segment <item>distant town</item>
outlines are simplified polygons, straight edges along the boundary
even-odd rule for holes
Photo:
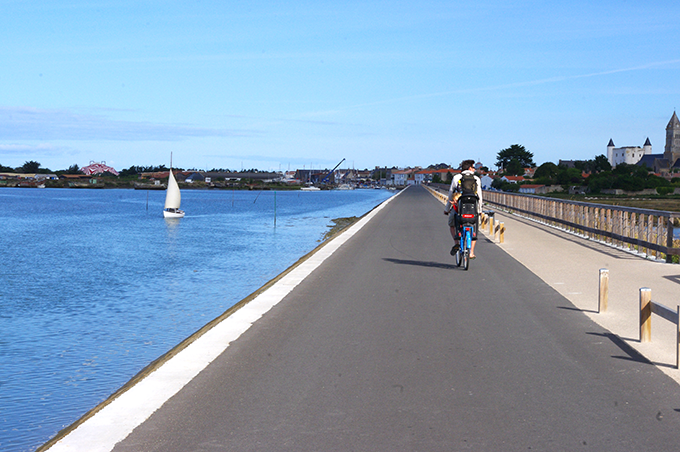
[[[522,145],[514,144],[498,152],[494,171],[480,162],[474,166],[484,189],[533,194],[563,193],[576,194],[596,193],[615,194],[680,195],[680,121],[674,111],[666,129],[666,141],[663,153],[653,153],[649,138],[642,146],[616,147],[612,137],[606,147],[606,154],[597,155],[592,160],[562,160],[535,165],[533,154]],[[334,169],[298,169],[294,171],[272,172],[253,169],[245,171],[231,171],[227,169],[214,169],[209,171],[173,169],[174,177],[185,188],[246,189],[301,189],[314,187],[319,189],[338,188],[343,189],[366,188],[402,188],[410,185],[431,184],[448,184],[460,169],[441,163],[424,167],[402,168],[379,167],[361,170],[341,168],[339,163]],[[103,162],[91,162],[85,167],[74,165],[65,170],[53,172],[44,168],[37,161],[28,161],[20,167],[14,168],[0,165],[0,187],[58,188],[112,188],[165,189],[170,169],[164,166],[152,167],[135,166],[119,171]]]

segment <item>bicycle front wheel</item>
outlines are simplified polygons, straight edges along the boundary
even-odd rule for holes
[[[469,254],[468,250],[464,250],[466,251],[463,253],[462,261],[463,259],[463,266],[466,271],[468,270],[469,266]]]

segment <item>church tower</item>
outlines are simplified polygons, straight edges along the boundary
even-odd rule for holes
[[[672,167],[680,157],[680,121],[674,111],[674,113],[666,128],[666,140],[664,158],[668,160],[670,166]]]

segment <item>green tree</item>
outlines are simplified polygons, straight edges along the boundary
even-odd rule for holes
[[[559,166],[556,181],[558,185],[568,185],[579,184],[583,183],[583,178],[581,169],[575,168],[568,168],[563,166]]]
[[[18,170],[23,173],[38,173],[40,169],[41,164],[39,162],[35,161],[26,161]]]
[[[552,185],[556,183],[557,176],[559,172],[558,166],[551,162],[546,162],[539,166],[536,170],[534,174],[534,178],[536,183],[547,185]]]
[[[509,147],[498,152],[496,165],[504,170],[505,170],[514,158],[518,161],[522,168],[533,167],[536,165],[533,161],[533,153],[529,152],[524,146],[518,144],[514,144]]]
[[[492,182],[491,186],[493,189],[500,190],[506,192],[519,192],[520,185],[516,183],[507,182],[499,178],[495,178]]]
[[[505,169],[505,173],[509,175],[513,175],[517,176],[525,174],[524,173],[524,168],[525,168],[522,164],[517,158],[512,158]]]
[[[72,165],[64,172],[67,174],[80,174],[81,172],[79,166],[76,164]]]
[[[14,168],[6,166],[0,164],[0,172],[13,172],[15,171]]]
[[[591,171],[598,173],[604,171],[611,171],[612,167],[605,155],[600,155],[595,157]]]

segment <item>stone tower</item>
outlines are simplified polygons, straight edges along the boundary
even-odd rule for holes
[[[668,164],[672,167],[679,158],[680,160],[680,121],[674,111],[674,113],[666,128],[666,140],[664,158],[668,160]]]
[[[614,159],[614,152],[615,146],[612,139],[611,138],[607,146],[607,157],[609,162],[612,166],[613,167],[615,166]]]

